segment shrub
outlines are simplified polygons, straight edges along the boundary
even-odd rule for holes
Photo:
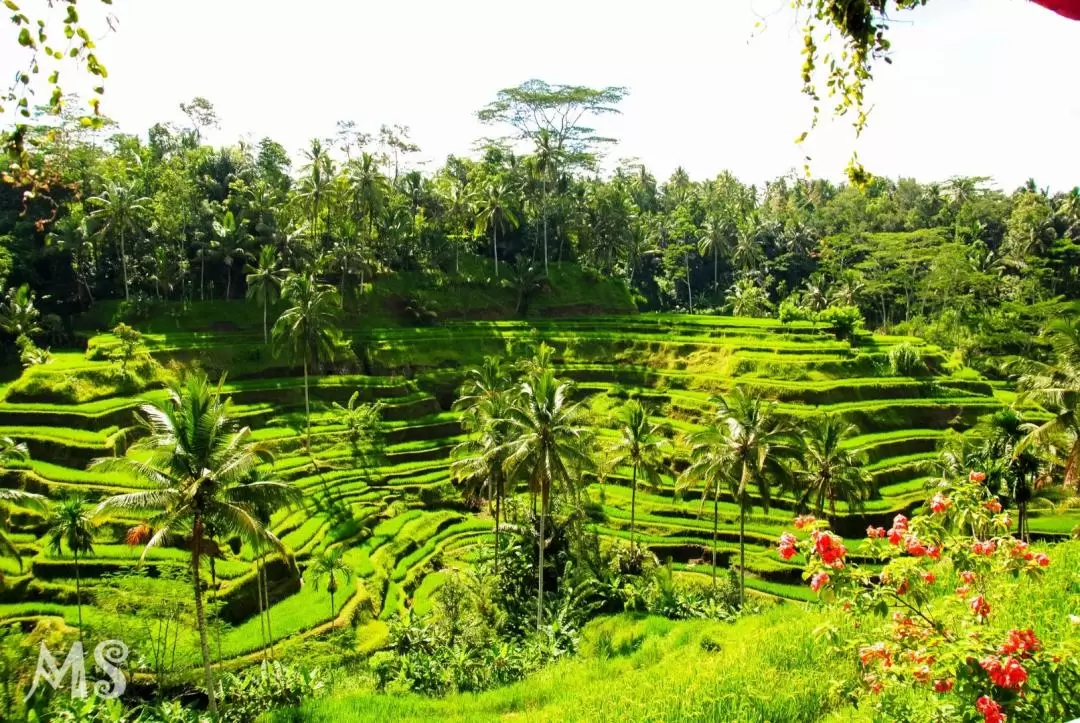
[[[845,306],[830,306],[817,314],[816,320],[829,325],[838,340],[854,341],[857,334],[862,328],[863,324],[862,314],[857,306],[849,305]]]
[[[973,471],[967,479],[942,484],[927,506],[928,513],[910,520],[897,514],[890,529],[869,527],[861,556],[886,562],[878,572],[850,562],[844,542],[826,529],[827,525],[810,517],[796,518],[796,527],[809,529],[809,536],[801,541],[789,532],[780,537],[779,554],[785,560],[802,553],[807,561],[804,577],[823,600],[838,604],[852,615],[848,625],[829,628],[824,635],[835,648],[861,664],[862,679],[849,685],[851,695],[875,709],[881,719],[1036,721],[1070,719],[1080,708],[1080,669],[1073,640],[1053,640],[1030,629],[1028,620],[1052,635],[1058,621],[1031,618],[1026,606],[1020,617],[1023,629],[997,620],[1028,577],[1034,587],[1052,560],[1009,534],[1012,521],[985,485],[986,474]]]
[[[225,673],[219,681],[220,697],[220,720],[226,723],[245,723],[256,719],[266,711],[298,705],[302,702],[322,695],[326,687],[326,679],[321,670],[292,667],[275,661],[240,674]]]
[[[919,376],[927,373],[927,367],[923,361],[921,353],[918,348],[911,344],[905,342],[892,347],[888,353],[890,371],[893,376]]]
[[[781,323],[787,324],[796,321],[812,320],[815,314],[810,310],[800,305],[789,297],[780,304],[778,311],[778,317]]]
[[[40,349],[27,335],[21,335],[17,338],[16,343],[20,351],[19,355],[20,361],[24,367],[28,368],[33,366],[45,364],[51,361],[51,355],[48,349]]]

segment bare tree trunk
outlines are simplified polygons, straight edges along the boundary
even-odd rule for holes
[[[634,464],[632,476],[632,493],[631,516],[631,526],[630,530],[631,538],[631,545],[633,548],[635,541],[635,527],[636,505],[636,488],[637,466]]]
[[[123,225],[121,225],[120,232],[120,239],[121,255],[123,279],[125,292],[125,301],[129,300],[129,286],[126,250]]]
[[[306,444],[309,455],[311,448],[311,435],[310,412],[309,392],[308,371],[308,364],[306,354],[303,362],[304,384],[305,409],[306,417]]]
[[[716,558],[718,526],[718,489],[714,491],[714,515],[712,537],[712,588],[715,599],[717,581],[716,576],[716,568],[717,562]]]
[[[200,516],[196,516],[193,532],[192,566],[193,584],[195,598],[196,618],[200,641],[200,647],[203,660],[205,683],[207,690],[209,709],[212,719],[217,720],[217,709],[215,685],[211,661],[211,657],[206,629],[206,621],[201,586],[199,576],[199,564],[201,553],[201,540],[203,532],[203,524]]]
[[[493,234],[493,251],[495,271],[495,275],[498,276],[499,272],[498,268],[499,262],[497,244],[497,226],[493,224],[492,228]]]
[[[541,510],[539,526],[539,538],[538,542],[539,548],[538,587],[537,616],[537,627],[538,629],[542,626],[543,605],[544,559],[545,537],[546,532],[545,525],[548,503],[547,489],[541,491]]]
[[[82,611],[81,608],[81,579],[79,567],[79,563],[78,548],[73,548],[74,561],[75,566],[77,597],[77,604],[79,628],[79,634],[80,644],[83,644],[84,640]]]
[[[740,530],[739,534],[740,542],[740,607],[745,607],[745,515],[745,511],[740,502]]]
[[[544,217],[543,222],[543,231],[544,235],[543,240],[544,262],[544,268],[545,276],[549,275],[548,262],[548,229],[547,206],[548,198],[546,188],[546,176],[543,180],[543,194],[544,198],[543,209],[543,213]]]

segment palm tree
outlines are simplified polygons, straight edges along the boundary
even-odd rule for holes
[[[49,549],[55,554],[61,555],[64,543],[73,554],[75,570],[80,643],[83,643],[83,623],[81,611],[81,578],[79,564],[79,554],[92,555],[95,523],[85,507],[86,499],[80,494],[73,494],[58,502],[53,508],[47,535]]]
[[[40,332],[41,328],[38,323],[40,312],[36,307],[35,302],[36,296],[27,283],[15,288],[9,289],[0,305],[0,329],[16,337],[29,337]]]
[[[348,438],[355,452],[359,450],[361,446],[374,444],[377,440],[380,428],[382,407],[380,403],[361,403],[359,391],[354,391],[345,406],[337,402],[332,402],[332,408],[340,417],[347,429]]]
[[[119,242],[125,295],[125,300],[129,299],[129,286],[128,263],[125,241],[126,234],[138,232],[141,217],[147,212],[147,205],[151,199],[144,196],[139,196],[134,182],[126,184],[115,182],[107,185],[105,190],[100,195],[89,198],[87,202],[97,207],[89,216],[94,219],[100,222],[99,232],[104,236],[115,236]]]
[[[477,202],[476,226],[478,231],[490,231],[492,235],[493,253],[496,277],[498,274],[498,232],[500,228],[518,228],[519,220],[513,209],[510,189],[505,180],[500,178],[489,182],[483,187]]]
[[[279,298],[283,281],[283,275],[287,270],[280,266],[277,252],[274,246],[270,244],[264,244],[260,250],[257,266],[248,266],[246,279],[247,289],[246,294],[247,298],[252,299],[263,307],[263,319],[264,343],[268,342],[268,325],[267,318],[269,305],[276,303]]]
[[[384,175],[380,172],[377,159],[371,153],[363,152],[360,157],[349,162],[346,170],[351,186],[353,203],[357,214],[366,218],[369,238],[374,238],[374,219],[382,213],[390,190],[388,181]]]
[[[499,552],[501,547],[500,524],[502,505],[506,492],[508,447],[511,427],[509,421],[514,401],[508,389],[504,389],[482,398],[468,409],[465,425],[471,432],[470,437],[455,447],[451,455],[451,477],[456,481],[467,483],[466,495],[473,498],[486,496],[490,505],[494,502],[493,512],[495,529],[494,566],[497,575],[499,568]]]
[[[220,239],[223,258],[226,267],[227,281],[225,298],[230,301],[231,295],[231,283],[233,275],[233,266],[237,258],[246,259],[246,252],[243,247],[252,237],[247,231],[242,219],[238,220],[231,210],[226,210],[220,221],[215,219],[212,224],[214,234]]]
[[[306,162],[301,168],[301,195],[311,200],[311,236],[317,245],[319,241],[318,228],[318,221],[321,204],[333,175],[331,165],[332,161],[326,148],[320,139],[311,139],[308,149],[302,150],[302,155]]]
[[[172,536],[186,533],[190,540],[192,584],[210,714],[216,718],[216,698],[199,569],[204,555],[208,523],[223,537],[240,536],[257,548],[271,547],[287,558],[286,548],[260,520],[259,510],[271,510],[296,501],[300,494],[287,484],[259,478],[259,465],[270,458],[267,453],[252,442],[250,428],[237,428],[231,417],[231,401],[222,394],[223,377],[215,388],[203,372],[195,372],[170,387],[164,406],[141,405],[140,422],[146,434],[133,445],[134,456],[98,458],[90,466],[106,472],[122,471],[147,482],[148,490],[109,497],[98,506],[98,513],[114,510],[126,512],[140,511],[150,513],[149,523],[154,532],[146,544],[143,555]]]
[[[668,441],[661,435],[661,426],[652,423],[641,403],[633,399],[625,406],[620,415],[618,429],[620,436],[608,449],[608,463],[613,469],[623,465],[629,466],[632,470],[631,519],[630,527],[631,545],[635,543],[636,494],[639,477],[644,480],[649,487],[654,488],[661,484],[658,469],[662,461],[662,452]]]
[[[716,592],[716,581],[718,521],[718,503],[721,488],[727,483],[730,464],[726,447],[726,429],[721,427],[713,421],[686,437],[686,443],[689,447],[690,463],[679,476],[676,487],[680,492],[692,486],[701,486],[701,501],[699,507],[699,515],[706,501],[711,496],[713,503],[713,522],[711,552],[712,588],[714,596]]]
[[[710,213],[705,218],[701,227],[701,235],[698,241],[699,252],[703,255],[710,254],[713,260],[714,284],[714,290],[719,289],[718,272],[718,259],[721,252],[728,253],[730,230],[727,223],[718,215]]]
[[[331,619],[336,627],[336,608],[333,597],[338,589],[338,579],[339,575],[346,583],[351,580],[353,572],[343,559],[344,549],[340,547],[322,550],[312,565],[311,572],[315,590],[318,591],[320,582],[323,578],[328,578],[327,589],[330,596]]]
[[[742,276],[729,289],[725,298],[727,309],[735,316],[759,317],[764,315],[771,305],[766,290],[749,276]]]
[[[337,320],[337,292],[332,286],[316,281],[311,274],[302,275],[296,274],[286,279],[282,292],[282,298],[288,305],[273,326],[273,336],[278,348],[286,350],[293,359],[300,358],[303,364],[306,427],[306,445],[310,450],[310,438],[309,361],[318,364],[319,359],[331,354],[333,349],[333,330]]]
[[[580,405],[570,402],[571,384],[557,380],[550,370],[530,377],[521,385],[519,398],[508,419],[510,441],[507,446],[506,468],[513,474],[519,470],[528,481],[531,491],[540,498],[538,572],[537,625],[542,625],[544,552],[546,544],[545,527],[552,491],[574,498],[578,495],[579,472],[590,465],[591,441],[587,434],[584,411]]]
[[[811,501],[818,513],[822,513],[827,502],[831,515],[836,516],[836,503],[838,499],[844,501],[853,509],[860,509],[871,492],[871,481],[861,467],[861,461],[858,455],[843,445],[844,441],[858,435],[859,431],[855,425],[844,422],[840,416],[825,414],[810,420],[804,430],[800,452],[802,464],[795,474],[795,481],[801,491],[797,504],[801,508]]]
[[[45,509],[46,497],[16,489],[0,488],[0,555],[8,556],[15,559],[22,571],[22,558],[14,544],[6,535],[8,516],[7,504],[13,504],[30,507],[40,511]],[[11,437],[0,437],[0,469],[12,463],[20,463],[29,460],[29,453],[25,444],[15,442]]]
[[[4,436],[0,438],[0,468],[4,467],[14,462],[19,463],[28,461],[30,457],[28,449],[25,443],[17,443],[10,437]]]
[[[541,127],[535,139],[536,148],[535,152],[536,158],[535,170],[540,175],[542,187],[543,244],[544,276],[549,274],[548,258],[548,181],[556,175],[562,150],[553,143],[553,134],[547,129]]]
[[[752,490],[756,492],[763,509],[768,513],[773,483],[786,483],[789,474],[784,462],[797,455],[797,445],[788,429],[774,414],[773,403],[768,403],[754,393],[748,393],[740,386],[728,397],[718,396],[713,398],[717,411],[714,422],[701,431],[690,435],[692,465],[683,473],[688,481],[699,479],[712,483],[714,495],[718,494],[717,485],[721,479],[727,482],[732,495],[739,507],[740,521],[739,535],[740,553],[740,604],[745,603],[745,519],[753,504]]]
[[[1054,361],[1049,363],[1027,359],[1018,363],[1021,374],[1018,381],[1019,394],[1017,404],[1033,401],[1054,416],[1041,424],[1028,426],[1028,434],[1014,450],[1014,454],[1021,454],[1031,445],[1045,446],[1056,438],[1065,438],[1066,448],[1063,464],[1065,488],[1080,490],[1080,319],[1061,318],[1054,321],[1047,328],[1046,336],[1054,354]]]

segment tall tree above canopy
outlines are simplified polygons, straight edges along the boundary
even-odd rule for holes
[[[519,138],[535,141],[543,131],[548,134],[550,145],[571,164],[586,163],[592,160],[591,149],[600,144],[613,143],[614,139],[599,135],[588,123],[588,118],[621,113],[616,106],[629,92],[626,87],[612,86],[598,89],[581,86],[552,84],[533,78],[516,87],[503,89],[498,92],[495,100],[477,112],[478,119],[485,123],[508,124],[516,130]]]

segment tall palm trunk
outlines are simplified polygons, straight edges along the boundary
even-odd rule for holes
[[[740,528],[739,532],[740,550],[740,607],[744,607],[745,603],[745,509],[740,503]]]
[[[499,258],[498,260],[497,237],[497,225],[493,224],[492,228],[493,236],[493,251],[495,271],[495,275],[498,276],[499,271],[498,270]]]
[[[261,554],[257,560],[256,574],[256,585],[258,605],[258,611],[260,623],[260,641],[263,646],[264,661],[266,656],[266,630],[264,612],[264,604],[262,584],[262,558]]]
[[[80,574],[78,549],[74,547],[73,551],[75,568],[77,596],[77,605],[79,629],[79,634],[80,644],[83,644],[83,623],[81,607],[81,578]]]
[[[631,539],[631,545],[633,548],[635,541],[635,524],[636,502],[636,487],[637,467],[636,464],[633,468],[632,479],[632,492],[631,515],[631,525],[630,529]]]
[[[543,206],[543,240],[544,262],[544,268],[545,276],[549,274],[548,265],[548,229],[547,206],[548,200],[546,188],[546,177],[542,180],[544,201]]]
[[[541,509],[539,525],[539,551],[537,617],[537,627],[538,629],[542,626],[543,602],[544,562],[545,535],[546,533],[545,524],[548,507],[548,490],[546,487],[541,490]]]
[[[712,588],[714,597],[715,597],[717,581],[716,572],[717,558],[716,560],[717,548],[718,524],[718,487],[714,492],[714,515],[712,535],[712,563],[711,567],[712,573]]]
[[[304,382],[305,413],[306,415],[306,442],[307,450],[310,454],[311,446],[310,404],[309,399],[308,366],[307,358],[305,354],[303,366]]]
[[[272,659],[275,657],[273,632],[272,631],[271,602],[269,594],[268,573],[265,563],[263,566],[263,593],[266,604],[266,619],[270,658]]]
[[[328,589],[330,596],[331,620],[332,627],[336,627],[336,607],[334,601],[334,596],[336,588],[336,581],[332,575],[328,587]]]
[[[497,578],[499,574],[500,529],[500,519],[502,492],[500,483],[495,492],[495,541],[494,564],[495,574]]]
[[[125,301],[129,300],[129,286],[126,250],[123,225],[121,223],[120,234],[120,243],[123,279],[125,292]]]
[[[203,660],[205,682],[208,698],[208,706],[212,719],[217,720],[217,710],[215,686],[211,660],[211,656],[206,627],[206,621],[199,572],[203,526],[201,515],[196,514],[193,527],[192,550],[192,576],[196,613],[196,619],[200,642],[200,648]]]
[[[263,310],[263,317],[264,339],[264,344],[268,344],[268,323],[267,319],[268,315],[268,298],[264,295]]]
[[[693,304],[689,263],[688,253],[684,253],[684,259],[686,274],[686,279],[688,295],[689,310],[692,315],[693,313]]]

